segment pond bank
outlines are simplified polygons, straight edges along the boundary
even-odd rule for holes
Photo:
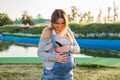
[[[76,57],[75,59],[77,64],[97,64],[109,66],[120,66],[120,59],[116,58],[96,58],[98,57],[94,58],[82,58],[78,57],[80,58]],[[42,59],[38,57],[1,57],[0,59],[0,63],[42,63]]]

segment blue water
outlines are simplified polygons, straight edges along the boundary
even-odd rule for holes
[[[85,48],[100,49],[107,49],[116,50],[120,50],[120,40],[105,40],[91,39],[76,39],[78,43],[81,48]],[[0,36],[0,39],[4,41],[9,41],[21,43],[36,44],[38,44],[40,40],[41,39],[35,38],[31,38],[21,37],[7,36]]]

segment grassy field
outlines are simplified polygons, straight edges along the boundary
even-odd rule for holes
[[[41,77],[43,66],[42,64],[20,64],[22,63],[17,64],[13,63],[15,64],[0,64],[0,80],[42,80],[40,79]],[[77,65],[77,67],[73,70],[74,76],[74,80],[120,80],[120,67],[116,67],[102,66],[94,65],[90,64],[93,66],[85,65]]]

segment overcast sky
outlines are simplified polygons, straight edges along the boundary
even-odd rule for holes
[[[106,11],[108,6],[112,7],[113,9],[113,2],[115,2],[120,12],[120,1],[120,0],[0,0],[0,13],[4,13],[3,12],[8,14],[10,18],[14,19],[16,18],[20,18],[24,11],[27,11],[29,15],[33,16],[34,18],[40,13],[43,17],[44,18],[50,19],[50,17],[54,9],[59,8],[63,9],[68,13],[70,13],[70,8],[71,6],[75,6],[80,9],[79,10],[79,11],[84,13],[85,12],[89,11],[93,14],[92,15],[96,16],[98,13],[100,8],[102,10],[102,14],[105,15],[107,15],[107,11]],[[120,14],[120,13],[119,11],[118,13]]]

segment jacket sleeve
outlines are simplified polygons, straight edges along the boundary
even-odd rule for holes
[[[53,45],[51,41],[51,39],[42,39],[39,41],[38,50],[38,56],[44,59],[45,60],[51,61],[55,61],[55,56],[56,52],[52,51],[54,52],[50,51],[53,47]]]
[[[73,40],[73,42],[71,46],[70,45],[71,49],[71,52],[74,53],[80,53],[80,47],[77,42],[72,31],[70,29],[68,30]]]

